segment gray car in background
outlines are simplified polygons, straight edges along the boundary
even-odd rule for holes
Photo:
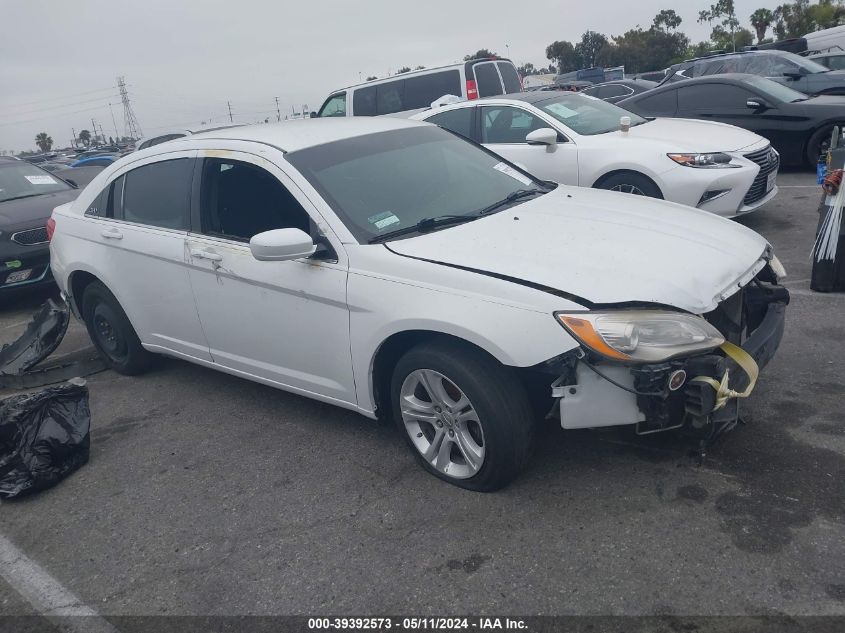
[[[686,61],[672,66],[668,69],[666,78],[661,85],[701,76],[734,73],[744,73],[769,78],[799,92],[809,95],[845,95],[845,70],[832,70],[816,62],[789,52],[777,50],[760,50],[715,55]]]

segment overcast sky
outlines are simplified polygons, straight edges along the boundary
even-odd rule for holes
[[[92,116],[108,135],[116,135],[109,103],[113,105],[118,134],[123,135],[123,110],[116,86],[116,76],[125,76],[135,113],[145,135],[175,127],[228,123],[227,101],[231,102],[235,122],[250,122],[275,116],[275,97],[279,97],[283,115],[305,103],[315,110],[331,90],[358,82],[360,76],[384,76],[404,66],[448,64],[483,47],[512,57],[517,64],[546,65],[545,46],[555,40],[577,40],[587,28],[613,36],[639,24],[646,28],[659,10],[673,7],[685,20],[681,27],[694,41],[707,39],[709,26],[696,24],[697,11],[708,7],[712,0],[684,0],[682,9],[666,0],[597,0],[590,2],[551,0],[435,0],[408,2],[404,0],[303,0],[0,0],[0,150],[34,149],[34,135],[45,130],[60,148],[69,144],[73,129],[91,128]],[[778,5],[772,0],[736,0],[737,12],[745,27],[753,9]]]

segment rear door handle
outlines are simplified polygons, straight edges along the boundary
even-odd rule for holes
[[[199,249],[191,249],[190,254],[193,258],[200,259],[204,259],[209,260],[214,262],[218,262],[222,261],[223,257],[219,254],[211,251]]]
[[[108,239],[115,239],[119,240],[123,238],[123,234],[119,230],[115,229],[105,229],[101,231],[101,236]]]

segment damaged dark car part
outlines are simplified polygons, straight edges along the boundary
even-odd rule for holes
[[[83,381],[46,388],[39,392],[13,396],[0,402],[0,498],[12,498],[49,488],[88,462],[90,447],[90,415],[88,390]]]
[[[5,345],[0,350],[0,380],[5,376],[17,376],[21,375],[49,356],[60,344],[66,332],[69,321],[69,313],[67,305],[63,302],[58,304],[49,298],[37,312],[20,338],[11,344]]]

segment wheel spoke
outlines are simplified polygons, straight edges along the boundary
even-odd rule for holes
[[[468,465],[473,471],[477,471],[483,459],[484,453],[484,449],[476,444],[470,433],[464,428],[455,428],[455,439],[459,449]]]
[[[437,457],[435,467],[442,472],[447,472],[448,467],[451,462],[451,449],[453,441],[450,437],[449,439],[443,432],[443,440],[440,445],[437,453]]]
[[[424,457],[429,463],[433,463],[436,456],[438,456],[443,444],[448,444],[444,441],[446,434],[442,428],[437,428],[436,431],[435,436],[426,450],[423,455]]]
[[[443,380],[441,376],[433,372],[426,370],[421,370],[420,375],[422,383],[433,403],[444,408],[451,407],[453,402],[446,391],[443,385]]]
[[[437,417],[432,403],[421,401],[413,395],[407,395],[403,397],[401,404],[401,411],[404,416],[417,420],[427,422],[434,424]]]

